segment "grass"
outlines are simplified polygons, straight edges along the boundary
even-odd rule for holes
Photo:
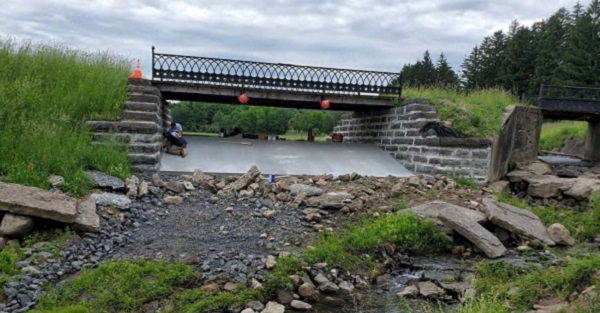
[[[325,262],[329,265],[345,269],[353,269],[366,262],[358,256],[373,251],[387,243],[395,244],[401,251],[418,254],[438,253],[448,250],[450,243],[450,239],[440,231],[429,221],[421,221],[413,213],[399,213],[392,215],[384,215],[376,219],[366,217],[360,224],[346,224],[342,233],[324,232],[317,237],[312,249],[308,249],[304,255],[304,260],[310,264]]]
[[[540,149],[545,150],[561,149],[564,145],[566,141],[572,140],[576,140],[580,141],[584,140],[588,128],[587,122],[575,121],[563,121],[561,122],[550,122],[542,124],[542,130],[540,138]]]
[[[41,242],[46,242],[46,244],[41,250],[52,254],[54,258],[59,258],[62,250],[68,246],[70,240],[75,233],[67,227],[66,230],[58,234],[53,234],[48,231],[36,231],[30,234],[25,238],[24,243],[24,248],[31,248],[35,244]]]
[[[525,311],[530,308],[541,299],[552,297],[559,297],[564,298],[583,287],[600,283],[594,276],[596,272],[600,271],[600,255],[596,254],[577,258],[573,258],[560,265],[548,267],[519,267],[503,262],[484,262],[477,265],[473,287],[476,292],[476,297],[466,302],[461,308],[461,312],[504,312]]]
[[[263,301],[263,296],[262,291],[250,289],[241,284],[239,284],[237,288],[231,292],[225,292],[214,295],[207,294],[198,289],[187,290],[175,296],[176,301],[177,312],[186,313],[195,313],[199,312],[206,313],[218,313],[227,311],[229,312],[233,311],[237,312],[244,308],[247,303],[251,301]]]
[[[507,106],[518,104],[518,99],[509,93],[498,89],[491,89],[475,91],[467,93],[451,89],[435,88],[404,88],[402,93],[403,98],[422,98],[429,99],[436,108],[442,120],[450,122],[455,129],[462,135],[470,137],[491,137],[499,132],[502,122],[502,114]]]
[[[16,263],[23,258],[23,252],[18,245],[13,247],[5,247],[0,253],[0,289],[6,282],[10,281],[11,276],[18,274],[20,270]]]
[[[474,189],[479,187],[477,183],[473,180],[467,177],[459,177],[455,178],[455,180],[456,184],[461,187]]]
[[[58,45],[33,44],[29,42],[19,43],[7,38],[0,38],[0,115],[0,175],[5,182],[12,182],[46,189],[50,187],[47,177],[52,174],[65,176],[64,190],[79,196],[87,191],[91,184],[83,170],[92,168],[123,178],[129,175],[129,163],[126,149],[116,144],[93,145],[85,121],[91,119],[114,119],[120,115],[126,98],[126,85],[130,67],[124,60],[107,53],[94,54],[71,49]]]
[[[283,257],[278,259],[275,268],[266,275],[265,280],[265,290],[268,295],[275,295],[278,290],[283,289],[287,290],[292,291],[293,287],[292,283],[289,277],[291,275],[301,275],[302,273],[301,267],[302,263],[301,259],[294,256],[290,256],[288,257]]]
[[[600,234],[600,193],[596,193],[592,195],[589,204],[584,204],[579,207],[572,210],[568,210],[560,209],[553,205],[545,207],[535,206],[529,206],[528,199],[520,198],[510,195],[506,193],[498,194],[499,201],[524,209],[528,209],[538,216],[546,226],[556,223],[560,223],[566,227],[574,238],[580,241],[590,241],[594,239],[596,235]]]

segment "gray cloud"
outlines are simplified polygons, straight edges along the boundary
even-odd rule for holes
[[[574,0],[503,0],[445,0],[416,1],[402,0],[303,0],[258,0],[248,1],[236,0],[204,1],[186,0],[163,1],[153,0],[21,0],[4,2],[0,9],[0,34],[40,41],[55,41],[86,50],[109,50],[129,58],[141,58],[145,69],[150,69],[150,47],[155,44],[158,52],[287,63],[393,71],[398,71],[403,64],[416,61],[427,48],[435,58],[443,51],[457,71],[465,54],[485,36],[498,29],[506,29],[512,20],[516,19],[526,24],[548,17],[562,6],[572,7]]]

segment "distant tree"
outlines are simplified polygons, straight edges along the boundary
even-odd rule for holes
[[[447,87],[457,87],[459,84],[459,80],[456,74],[449,65],[445,57],[443,51],[438,58],[435,70],[436,75],[435,80],[435,84],[440,86]]]
[[[519,95],[525,93],[528,89],[530,83],[535,70],[536,50],[536,39],[533,31],[526,27],[521,26],[515,21],[512,25],[507,42],[504,59],[500,71],[500,79],[504,88],[514,94]]]

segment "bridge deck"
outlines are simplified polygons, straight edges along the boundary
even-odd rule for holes
[[[566,120],[595,120],[600,119],[600,88],[573,87],[567,86],[541,86],[540,91],[540,95],[537,101],[545,119]]]

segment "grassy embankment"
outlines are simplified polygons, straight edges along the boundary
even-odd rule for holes
[[[549,122],[543,124],[542,129],[539,148],[542,150],[546,150],[559,149],[563,147],[566,141],[573,140],[583,141],[587,131],[587,122],[575,121],[563,121],[561,122]]]
[[[121,113],[126,96],[126,84],[130,69],[127,62],[108,53],[96,54],[69,49],[62,46],[22,43],[0,38],[0,174],[2,181],[45,188],[49,188],[48,175],[62,175],[66,179],[62,187],[72,194],[82,195],[92,184],[82,171],[89,169],[96,169],[125,179],[129,172],[129,163],[125,148],[114,144],[93,145],[85,121],[91,119],[114,119]]]
[[[519,104],[518,99],[509,93],[498,89],[492,89],[475,91],[467,93],[451,89],[435,88],[404,88],[402,95],[403,98],[422,98],[429,99],[437,109],[440,116],[441,120],[450,122],[452,127],[456,129],[460,134],[470,137],[490,137],[498,133],[501,128],[502,118],[502,114],[507,106]]]

